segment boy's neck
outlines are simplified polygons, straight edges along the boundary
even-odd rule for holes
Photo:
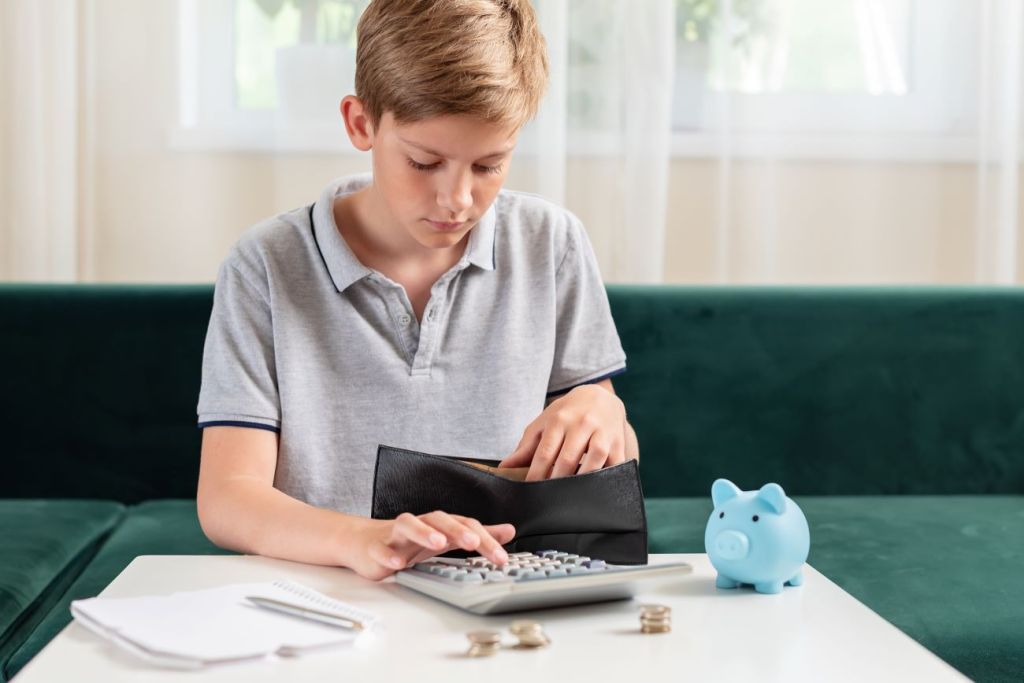
[[[333,206],[335,222],[341,235],[360,262],[393,278],[395,274],[429,271],[445,272],[462,257],[468,243],[469,233],[457,244],[447,249],[436,249],[425,247],[411,237],[395,220],[374,191],[372,184],[353,193],[335,199]]]

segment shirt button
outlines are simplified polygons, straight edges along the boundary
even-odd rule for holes
[[[432,320],[434,317],[434,309],[430,309],[428,312],[427,317]]]
[[[399,315],[398,319],[401,325],[408,325],[411,321],[411,317],[405,313]]]

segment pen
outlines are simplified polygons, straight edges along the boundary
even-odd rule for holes
[[[337,614],[267,598],[247,595],[246,599],[259,607],[332,625],[355,630],[364,630],[364,624],[357,620]]]

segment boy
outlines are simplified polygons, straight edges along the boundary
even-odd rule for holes
[[[348,568],[376,580],[430,556],[461,547],[503,564],[515,531],[510,524],[489,525],[441,510],[389,520],[367,520],[378,443],[437,453],[502,459],[501,466],[529,466],[528,480],[573,475],[638,457],[636,438],[608,378],[626,367],[588,237],[574,215],[534,196],[501,190],[519,129],[535,113],[548,76],[544,44],[528,0],[373,0],[359,21],[355,96],[346,96],[339,107],[354,147],[372,153],[373,175],[331,182],[315,204],[264,221],[244,233],[220,268],[206,343],[198,411],[203,440],[197,503],[202,530],[216,544],[244,552]]]

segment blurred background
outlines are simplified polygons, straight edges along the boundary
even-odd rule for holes
[[[541,194],[572,209],[585,223],[607,282],[743,284],[1015,284],[1024,276],[1022,151],[1024,147],[1024,4],[1018,0],[534,0],[552,58],[551,84],[541,113],[522,133],[506,186]],[[9,281],[212,282],[231,244],[253,222],[313,202],[331,178],[370,169],[370,158],[350,147],[337,111],[339,98],[352,91],[356,23],[366,0],[0,0],[0,279]]]

